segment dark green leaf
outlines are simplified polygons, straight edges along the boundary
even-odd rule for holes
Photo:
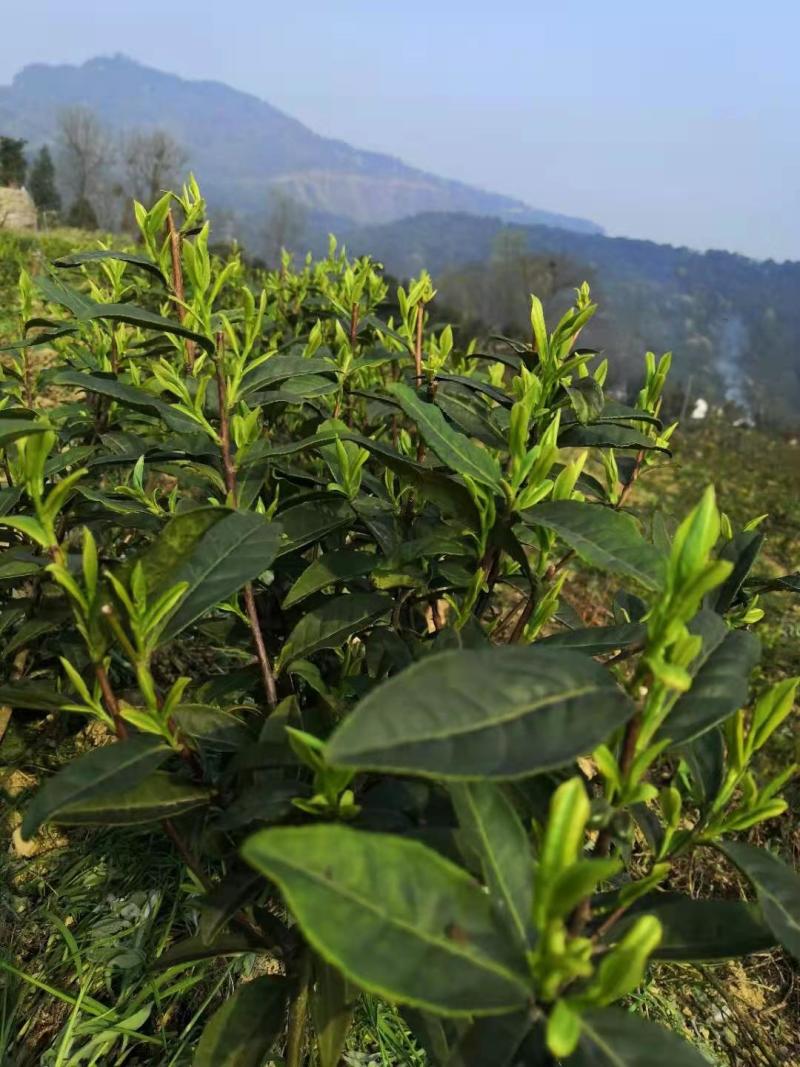
[[[379,594],[364,593],[360,594],[348,594],[330,599],[319,608],[305,615],[291,632],[281,652],[280,661],[284,665],[294,659],[303,658],[323,648],[338,648],[351,636],[365,629],[392,609],[393,603],[390,597]]]
[[[650,589],[660,589],[665,579],[667,561],[662,553],[644,540],[634,519],[627,515],[599,505],[570,500],[559,500],[538,505],[524,512],[521,517],[527,524],[543,526],[555,532],[587,563],[606,571],[632,577]]]
[[[144,329],[151,329],[191,340],[210,354],[214,353],[215,344],[213,340],[184,326],[180,323],[166,318],[156,313],[129,303],[108,304],[88,302],[88,306],[77,316],[82,321],[106,320],[126,323]]]
[[[284,382],[296,377],[334,374],[334,367],[325,360],[317,358],[307,358],[302,356],[289,354],[277,354],[259,364],[244,377],[240,392],[243,397],[259,389],[264,389],[280,382]]]
[[[193,1067],[262,1067],[282,1032],[289,985],[286,978],[276,975],[262,975],[239,986],[214,1014],[204,1029],[193,1060]]]
[[[577,419],[581,425],[585,425],[600,415],[604,405],[604,396],[602,388],[593,377],[577,378],[571,386],[564,386]]]
[[[445,414],[463,433],[480,441],[489,448],[500,449],[506,448],[506,442],[487,417],[484,411],[479,410],[476,403],[455,392],[451,393],[440,389],[436,397],[436,404]]]
[[[138,784],[168,759],[173,751],[159,739],[151,736],[139,736],[90,750],[77,757],[45,782],[35,795],[25,813],[22,825],[22,833],[25,838],[31,838],[43,823],[59,815],[69,807],[101,799],[107,804],[125,790]]]
[[[290,507],[278,513],[276,517],[283,531],[283,537],[276,558],[280,558],[317,542],[336,530],[352,524],[354,516],[352,508],[345,500],[328,498],[305,502]]]
[[[671,1031],[618,1008],[591,1009],[583,1015],[581,1037],[578,1050],[564,1062],[567,1067],[708,1067],[708,1061],[695,1049]]]
[[[471,524],[478,522],[477,510],[467,488],[460,482],[440,471],[416,462],[408,457],[402,455],[390,446],[378,441],[352,434],[342,436],[343,440],[352,441],[367,449],[386,467],[412,485],[422,498],[433,502],[446,514],[452,514]]]
[[[741,532],[735,535],[731,541],[727,542],[720,553],[719,558],[733,563],[733,570],[723,584],[711,594],[712,606],[716,612],[723,614],[734,604],[742,587],[756,560],[764,539],[764,534],[757,530]]]
[[[81,293],[58,280],[47,275],[41,275],[34,278],[34,283],[41,293],[46,301],[58,304],[66,308],[79,318],[93,307],[93,302]]]
[[[17,682],[10,682],[0,685],[0,705],[6,705],[15,708],[21,708],[38,711],[52,711],[60,709],[66,704],[72,702],[68,694],[62,694],[35,681],[22,680]]]
[[[149,596],[160,594],[173,584],[176,562],[190,556],[197,548],[206,533],[231,513],[229,509],[214,507],[201,507],[176,514],[167,523],[156,540],[141,558],[144,569]]]
[[[452,783],[450,790],[459,823],[468,846],[479,858],[485,881],[493,900],[510,931],[523,947],[530,947],[530,923],[533,895],[533,858],[528,836],[512,804],[501,786],[488,782]]]
[[[321,956],[361,987],[391,1000],[414,1004],[445,1014],[488,1014],[522,1005],[528,997],[526,965],[495,921],[488,898],[468,874],[422,844],[395,836],[361,832],[337,824],[263,830],[246,840],[242,854],[251,865],[278,884],[302,931]]]
[[[197,430],[197,425],[194,421],[144,389],[120,381],[115,376],[103,374],[99,372],[89,373],[68,369],[59,371],[53,378],[53,384],[70,386],[111,398],[128,408],[164,419],[174,430],[191,432]]]
[[[691,688],[679,698],[662,727],[660,736],[670,738],[673,746],[680,745],[697,737],[726,719],[746,704],[748,699],[750,674],[759,661],[761,652],[760,641],[754,634],[739,630],[726,632],[721,642],[712,649],[703,660],[693,680]]]
[[[170,640],[209,610],[236,593],[268,568],[275,557],[280,541],[281,527],[256,513],[203,508],[177,516],[168,523],[160,538],[142,558],[149,588],[161,591],[181,582],[188,582],[188,588],[178,607],[167,624],[161,640]],[[208,513],[220,510],[223,514],[217,519]]]
[[[244,905],[256,898],[261,888],[261,882],[257,875],[249,869],[243,868],[227,872],[223,880],[197,901],[200,909],[199,930],[202,939],[209,944],[215,940],[222,930]]]
[[[653,954],[654,958],[676,960],[711,960],[735,958],[774,948],[777,939],[765,922],[759,907],[740,900],[701,900],[674,893],[656,893],[641,898],[613,928],[613,939],[618,941],[643,913],[653,915],[661,922],[663,929],[662,940]]]
[[[460,779],[521,777],[566,764],[577,756],[591,751],[634,713],[633,705],[606,670],[587,656],[576,652],[527,646],[453,651],[427,657],[373,689],[337,730],[328,745],[327,758],[333,764]]]
[[[718,727],[710,730],[680,747],[680,754],[688,766],[699,805],[704,808],[716,798],[723,783],[725,770],[725,746],[722,730]]]
[[[757,593],[773,591],[800,593],[800,573],[794,573],[770,579],[756,579],[747,582],[747,591],[751,593]]]
[[[567,648],[581,651],[589,655],[595,656],[642,645],[646,637],[646,627],[639,623],[628,623],[614,626],[602,626],[560,631],[540,640],[537,646]]]
[[[179,705],[172,715],[173,724],[185,735],[198,741],[210,748],[225,751],[234,751],[251,740],[252,736],[245,723],[234,715],[219,708],[209,705],[188,703]]]
[[[652,439],[635,430],[622,425],[611,423],[609,424],[591,425],[567,424],[560,433],[558,443],[560,447],[609,447],[618,449],[657,450],[669,455],[669,450],[656,444]]]
[[[320,958],[316,958],[314,966],[315,979],[311,1000],[311,1014],[316,1034],[319,1057],[319,1067],[339,1067],[345,1042],[356,1004],[356,993],[337,969]]]
[[[167,773],[156,772],[137,784],[120,790],[118,783],[100,793],[93,792],[79,802],[62,808],[52,817],[54,822],[67,825],[133,825],[174,818],[186,812],[208,804],[212,795],[207,788],[180,779]]]
[[[99,261],[112,260],[127,263],[141,268],[153,275],[159,281],[166,284],[165,278],[157,264],[143,256],[125,252],[104,249],[100,250],[76,253],[61,257],[53,261],[54,266],[60,268],[72,268]]]
[[[775,937],[796,959],[800,961],[800,875],[767,850],[739,842],[728,842],[718,846],[721,850],[741,871],[754,887],[765,919]]]
[[[439,408],[420,400],[414,390],[400,383],[392,383],[386,388],[398,400],[407,416],[414,421],[426,443],[444,464],[456,473],[468,475],[479,483],[492,489],[499,489],[500,469],[497,460],[485,449],[475,444],[468,438],[451,428]]]
[[[238,955],[264,951],[264,944],[242,932],[222,934],[211,943],[207,943],[198,935],[185,939],[174,944],[155,961],[155,969],[162,970],[196,961],[224,956]]]
[[[7,417],[9,418],[0,418],[0,448],[4,448],[13,442],[23,437],[44,433],[53,429],[50,423],[45,421],[37,421],[21,418]]]
[[[501,390],[480,379],[467,376],[441,372],[436,375],[436,381],[456,384],[470,391],[486,396],[503,407],[510,408],[514,400]]]
[[[530,1012],[523,1011],[477,1019],[469,1026],[446,1062],[446,1067],[496,1067],[518,1067],[521,1063],[528,1064],[528,1059],[521,1061],[517,1058],[521,1048],[533,1025],[533,1021]]]
[[[374,554],[349,550],[342,550],[335,552],[325,553],[311,563],[295,582],[287,594],[282,605],[285,609],[298,603],[307,597],[329,586],[368,574],[376,564],[376,558]]]

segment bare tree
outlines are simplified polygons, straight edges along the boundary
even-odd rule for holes
[[[180,181],[188,156],[183,147],[165,130],[158,128],[150,130],[135,130],[123,137],[122,150],[126,193],[149,208],[162,192],[174,186]]]
[[[72,206],[90,206],[95,216],[108,198],[115,156],[112,139],[94,112],[85,107],[76,106],[63,110],[58,117],[58,142],[60,161],[60,173],[66,188],[67,200]]]
[[[262,234],[265,259],[269,266],[276,267],[280,265],[282,250],[290,248],[302,238],[306,224],[306,212],[304,206],[293,198],[282,188],[275,186],[269,191],[268,212]]]

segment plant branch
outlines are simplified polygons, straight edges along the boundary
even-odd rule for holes
[[[238,501],[237,472],[231,449],[227,386],[223,362],[223,334],[217,333],[216,372],[218,391],[220,443],[224,481],[231,505],[236,508]],[[265,643],[258,614],[252,583],[247,583],[244,588],[244,602],[268,707],[271,713],[277,705],[277,689],[274,675]]]
[[[122,740],[126,739],[128,735],[127,726],[120,713],[119,704],[110,682],[105,666],[101,663],[94,663],[95,674],[101,690],[106,708],[112,718],[117,737]]]

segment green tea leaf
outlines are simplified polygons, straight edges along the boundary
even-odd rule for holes
[[[235,751],[243,744],[253,739],[246,723],[231,713],[210,705],[188,703],[179,705],[172,714],[171,718],[174,725],[184,734],[215,750],[226,751]]]
[[[311,358],[289,354],[278,354],[260,363],[244,377],[240,391],[243,397],[259,389],[264,389],[280,382],[284,382],[293,378],[320,375],[334,375],[334,367],[323,359]]]
[[[439,776],[447,779],[516,778],[560,766],[591,750],[633,714],[633,705],[606,670],[586,656],[576,652],[528,646],[452,651],[431,655],[373,689],[335,732],[327,749],[327,761],[337,765]]]
[[[166,280],[161,270],[157,264],[143,256],[125,252],[106,249],[102,250],[74,253],[55,259],[53,265],[59,268],[71,268],[107,260],[119,261],[139,267],[154,276],[160,282],[166,285]]]
[[[307,597],[331,585],[368,574],[377,562],[375,554],[345,550],[325,553],[311,563],[295,582],[284,599],[282,607],[286,609],[300,602]]]
[[[692,740],[726,719],[748,701],[750,675],[761,656],[760,640],[753,634],[742,630],[726,632],[722,640],[704,660],[693,680],[691,688],[678,699],[660,731],[661,737],[669,737],[673,746]]]
[[[314,500],[300,503],[279,512],[276,517],[282,529],[283,536],[276,559],[314,544],[335,531],[353,523],[354,515],[352,508],[344,499]]]
[[[351,636],[365,629],[392,609],[394,603],[390,597],[379,594],[359,593],[344,595],[330,599],[319,608],[305,615],[291,632],[280,654],[280,662],[283,666],[295,659],[304,658],[323,648],[338,648]]]
[[[351,1023],[356,1004],[356,992],[338,970],[320,958],[316,958],[314,966],[314,985],[311,998],[311,1014],[316,1034],[319,1057],[319,1067],[339,1067],[346,1037]]]
[[[53,378],[53,384],[70,386],[110,398],[127,408],[161,418],[176,431],[193,432],[197,430],[197,424],[190,418],[156,396],[139,387],[120,381],[116,376],[99,372],[89,373],[69,369],[58,371]]]
[[[610,422],[606,424],[600,423],[582,426],[578,424],[565,424],[560,432],[558,440],[559,447],[586,447],[628,449],[647,451],[659,451],[668,455],[672,455],[667,448],[657,445],[655,441],[636,430],[614,422]]]
[[[54,822],[65,825],[133,825],[174,818],[186,812],[208,804],[212,795],[207,788],[180,779],[164,772],[154,772],[147,778],[128,788],[89,795],[80,801],[62,808],[52,817]]]
[[[655,892],[642,897],[613,927],[613,940],[626,933],[642,912],[654,916],[662,923],[662,940],[653,953],[653,958],[677,960],[714,960],[736,958],[774,948],[777,940],[762,916],[760,908],[740,900],[731,899],[711,900],[694,899],[680,894]]]
[[[288,905],[310,943],[330,963],[363,988],[391,1000],[409,1003],[444,1014],[488,1014],[522,1005],[529,995],[524,958],[517,953],[493,916],[488,898],[466,872],[418,842],[390,835],[361,832],[335,824],[264,830],[247,839],[242,851],[245,860],[279,885]]]
[[[468,438],[451,428],[439,408],[420,400],[415,391],[402,383],[391,383],[387,388],[389,393],[397,399],[406,415],[414,421],[428,446],[434,451],[439,459],[457,473],[468,475],[481,484],[493,489],[499,489],[500,469],[497,460],[485,449],[475,444]]]
[[[717,846],[735,864],[755,888],[765,921],[777,939],[796,959],[800,960],[800,875],[767,850],[739,842],[727,842]]]
[[[537,642],[538,647],[563,648],[578,650],[586,654],[593,656],[609,653],[642,645],[647,635],[646,627],[639,623],[626,623],[621,625],[589,627],[571,630],[563,630],[544,638]]]
[[[564,1062],[566,1067],[656,1067],[708,1067],[708,1061],[694,1048],[671,1031],[624,1010],[613,1008],[588,1010],[582,1017],[582,1034],[577,1051]]]
[[[234,594],[268,568],[275,557],[280,541],[281,527],[256,513],[203,508],[177,516],[167,524],[161,536],[142,558],[148,589],[161,590],[186,581],[188,588],[162,634],[161,642],[168,641],[212,608]],[[222,511],[218,517],[210,513]]]
[[[522,946],[530,947],[530,925],[533,891],[533,857],[528,836],[512,804],[501,786],[488,782],[452,783],[450,790],[459,823],[468,845],[479,858],[487,886],[507,925]]]
[[[540,504],[524,512],[521,517],[526,524],[543,526],[555,532],[586,562],[603,570],[634,578],[649,589],[660,589],[664,583],[666,572],[666,559],[662,553],[644,540],[634,519],[628,515],[594,504],[589,504],[573,500],[562,500]]]
[[[213,1015],[203,1031],[192,1062],[193,1067],[262,1067],[281,1034],[290,987],[286,978],[276,975],[263,975],[241,984]]]
[[[122,792],[138,784],[169,758],[173,751],[156,737],[140,736],[93,749],[78,756],[44,783],[34,796],[25,813],[22,825],[22,835],[29,840],[43,823],[57,816],[69,807],[94,801],[114,802]]]

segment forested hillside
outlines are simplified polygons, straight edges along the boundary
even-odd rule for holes
[[[344,235],[354,253],[371,252],[399,277],[412,276],[424,266],[432,272],[445,303],[500,330],[517,330],[525,324],[527,293],[547,291],[563,303],[570,288],[588,275],[601,295],[601,311],[589,332],[593,341],[608,348],[619,386],[633,386],[642,350],[673,351],[678,406],[688,385],[690,397],[704,396],[713,402],[728,402],[758,420],[770,419],[794,428],[800,403],[800,300],[800,263],[760,262],[722,251],[701,252],[644,241],[576,233],[551,227],[510,225],[498,219],[470,217],[464,214],[429,213],[388,225],[354,229]]]

